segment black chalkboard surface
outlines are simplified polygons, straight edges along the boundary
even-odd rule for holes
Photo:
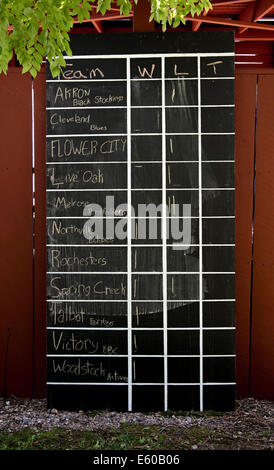
[[[233,32],[174,33],[151,33],[74,35],[71,40],[73,55],[65,58],[66,64],[59,76],[53,79],[47,67],[47,318],[47,383],[49,407],[72,410],[106,409],[136,411],[149,410],[229,410],[234,408],[235,402],[234,175],[234,42]]]

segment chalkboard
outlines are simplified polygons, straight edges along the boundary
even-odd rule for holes
[[[49,407],[72,410],[106,409],[136,411],[149,410],[229,410],[235,407],[235,368],[234,161],[234,40],[232,32],[174,33],[151,33],[74,35],[71,39],[72,57],[65,57],[66,65],[58,77],[52,78],[47,65],[47,171],[47,394]]]

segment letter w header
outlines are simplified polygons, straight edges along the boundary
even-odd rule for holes
[[[152,78],[155,68],[155,64],[152,64],[150,74],[147,69],[148,68],[143,67],[142,71],[141,68],[138,64],[138,70],[141,77],[144,78],[145,74],[146,75],[150,78]]]

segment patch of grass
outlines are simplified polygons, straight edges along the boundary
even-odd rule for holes
[[[71,437],[70,432],[59,429],[48,431],[40,431],[30,429],[26,429],[11,433],[0,432],[0,450],[58,450],[64,449],[68,441]]]
[[[151,450],[176,449],[189,449],[192,445],[201,443],[212,435],[212,431],[203,430],[199,428],[190,428],[186,431],[175,427],[165,428],[158,426],[144,426],[126,423],[123,423],[119,430],[115,429],[104,431],[93,432],[89,431],[71,431],[58,428],[50,431],[40,431],[29,429],[25,429],[14,433],[0,432],[0,450],[120,450],[143,449]]]
[[[119,429],[113,428],[108,430],[88,431],[75,431],[59,428],[49,431],[26,429],[16,432],[0,432],[0,450],[190,450],[194,447],[200,449],[250,449],[254,443],[245,437],[234,437],[230,431],[222,431],[201,426],[174,427],[176,426],[166,427],[153,425],[145,426],[139,424],[129,423],[122,423]],[[258,445],[262,448],[269,448],[267,443],[262,441],[263,435],[265,440],[268,433],[265,429],[259,437]]]
[[[109,412],[110,410],[107,409],[103,410],[97,409],[96,411],[95,409],[93,410],[84,411],[84,414],[89,417],[97,416],[104,413],[104,414]]]

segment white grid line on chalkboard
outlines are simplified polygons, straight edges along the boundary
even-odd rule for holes
[[[90,303],[99,302],[122,302],[127,303],[127,299],[72,299],[57,299],[51,298],[53,299],[47,299],[47,302],[92,302]],[[210,298],[208,299],[202,299],[202,302],[235,302],[236,298],[226,298],[222,299]],[[195,302],[199,302],[199,300],[197,299],[167,299],[168,304],[169,303],[174,303]],[[159,303],[163,302],[162,299],[136,299],[135,302],[140,303],[140,302],[145,303],[149,302],[150,303]]]
[[[65,274],[69,275],[73,274],[77,274],[81,275],[86,274],[90,274],[99,275],[97,274],[106,275],[112,274],[117,275],[127,275],[129,271],[47,271],[47,274]],[[165,270],[166,274],[177,275],[185,274],[190,275],[195,275],[200,274],[200,271],[171,271]],[[163,268],[159,271],[130,271],[135,275],[146,275],[163,274]],[[235,271],[203,271],[203,274],[230,274],[235,274]]]
[[[224,77],[217,77],[213,76],[215,77],[200,77],[200,80],[215,80],[213,81],[218,80],[235,80],[235,77],[230,76]]]
[[[47,107],[46,110],[69,110],[90,109],[94,109],[92,110],[101,109],[127,109],[127,106],[92,106],[73,107],[66,106],[68,107]],[[214,108],[235,107],[235,105],[233,104],[215,104],[213,105],[201,105],[202,108]],[[137,106],[131,106],[131,109],[160,109],[162,105],[151,106],[153,105],[147,105],[139,106],[135,105]],[[198,105],[167,105],[166,104],[165,109],[170,108],[168,109],[177,108],[198,108]]]
[[[60,358],[64,357],[73,358],[83,358],[88,357],[88,358],[92,357],[109,358],[111,357],[116,358],[125,358],[125,360],[128,356],[127,354],[123,355],[106,355],[83,354],[79,355],[75,354],[47,354],[46,358],[47,357],[53,357]],[[236,356],[235,354],[231,354],[229,355],[205,355],[202,357],[207,358],[235,358]],[[162,355],[134,355],[134,358],[164,358],[164,357],[163,353]],[[198,358],[201,356],[197,355],[169,355],[169,358]]]
[[[57,244],[48,244],[45,246],[55,247],[59,246],[64,247],[79,247],[88,248],[90,249],[94,247],[95,248],[102,248],[107,247],[116,248],[114,247],[120,248],[127,247],[127,244],[116,245],[112,244],[98,245],[85,244],[87,245],[79,244],[61,244],[55,243]],[[199,247],[201,244],[195,243],[197,244],[189,244],[179,243],[170,243],[165,244],[169,247],[173,247],[176,244],[176,246]],[[213,244],[202,244],[203,247],[204,246],[214,247],[231,246],[235,246],[235,243],[217,243]],[[134,247],[137,248],[147,247],[162,246],[162,244],[134,244]]]
[[[84,161],[77,161],[57,162],[53,161],[53,162],[49,161],[45,163],[48,165],[69,165],[80,164],[84,165],[107,164],[127,164],[126,160],[120,161],[86,161],[82,160]],[[157,163],[162,165],[162,161],[158,160],[141,160],[143,161],[136,160],[132,160],[131,163],[134,164],[140,164],[140,163],[144,164],[148,163],[153,164]],[[194,163],[198,164],[198,160],[166,160],[167,165],[168,164],[179,163],[185,164],[183,163]],[[202,163],[233,163],[236,161],[231,159],[229,160],[202,160]]]
[[[85,244],[87,245],[79,244],[48,244],[45,246],[56,247],[77,247],[90,248],[88,249],[95,248],[105,248],[103,247],[109,248],[107,247],[116,248],[122,248],[127,247],[127,244],[115,245],[114,244],[110,245],[104,244],[106,245],[95,245]],[[134,248],[151,247],[158,247],[163,245],[161,244],[133,244]],[[218,243],[220,244],[203,244],[201,245],[203,246],[214,247],[218,247],[227,246],[234,247],[236,243],[232,244],[227,244],[229,243],[224,244]],[[201,244],[189,244],[177,243],[176,241],[176,247],[179,246],[199,247]],[[167,243],[166,246],[169,247],[173,247],[175,243]]]
[[[236,104],[222,104],[204,105],[201,104],[200,107],[203,108],[218,108],[223,107],[221,108],[233,107],[234,109],[235,105]],[[179,107],[181,106],[176,106]],[[185,107],[187,107],[186,105]]]
[[[128,310],[128,411],[132,411],[132,360],[131,356],[132,350],[132,336],[131,332],[132,324],[132,306],[131,302],[132,298],[132,281],[131,272],[132,268],[131,263],[131,237],[128,237],[127,258],[128,267],[127,282]],[[131,113],[130,109],[131,103],[130,71],[130,60],[128,57],[126,60],[127,86],[127,158],[127,165],[128,163],[127,172],[127,178],[128,192],[127,197],[128,207],[131,207],[131,135],[130,137],[131,129]],[[131,221],[130,212],[127,215],[128,232],[131,233]]]
[[[165,77],[164,80],[167,81],[183,81],[187,80],[198,81],[198,77],[197,76],[189,77],[184,76],[180,77]],[[211,81],[220,80],[235,80],[234,76],[227,76],[221,77],[214,76],[210,77],[200,77],[201,80],[213,80]],[[162,79],[158,78],[131,78],[131,81],[159,81]],[[72,81],[82,81],[83,83],[83,80],[69,80]],[[56,80],[52,80],[53,82],[58,83],[59,81],[56,82]],[[105,79],[108,80],[112,80],[110,79]],[[64,82],[67,80],[63,80]],[[91,80],[94,81],[94,80],[95,79]]]
[[[125,188],[77,188],[71,189],[65,188],[62,188],[58,189],[47,189],[47,192],[66,192],[79,191],[83,192],[84,191],[88,192],[93,191],[120,191],[122,192],[128,190]],[[195,188],[191,187],[192,188],[177,188],[169,187],[171,188],[166,187],[167,191],[199,191],[200,189],[199,187]],[[234,191],[236,187],[230,188],[225,188],[219,187],[221,188],[201,188],[201,191]],[[162,191],[162,188],[131,188],[131,191]]]
[[[92,83],[101,82],[126,82],[126,79],[113,79],[109,78],[111,79],[59,79],[61,80],[48,79],[47,78],[46,83],[65,83],[70,82],[68,83],[74,82],[79,83],[94,82]],[[167,81],[183,81],[188,80],[197,81],[199,77],[165,77],[164,80]],[[219,77],[213,76],[215,77],[202,77],[199,79],[204,80],[235,80],[235,76]],[[131,78],[130,80],[131,82],[138,81],[161,81],[161,79],[159,78]]]
[[[123,133],[109,134],[104,134],[98,133],[96,134],[47,134],[46,136],[47,138],[66,137],[66,138],[73,137],[117,137],[126,136],[128,135]],[[235,132],[213,132],[209,133],[209,132],[205,133],[201,132],[201,135],[235,135]],[[131,133],[132,136],[162,136],[162,133]],[[169,132],[171,133],[166,132],[166,135],[199,135],[197,132],[190,133],[190,132],[185,133],[181,132]]]
[[[186,81],[184,80],[193,81],[198,81],[198,77],[197,76],[189,77],[181,76],[183,77],[165,77],[164,80],[167,81]],[[231,76],[223,77],[219,77],[213,76],[211,77],[200,77],[201,80],[233,80],[236,78]],[[131,81],[159,81],[162,79],[158,78],[131,78]],[[84,81],[82,80],[76,80],[79,81]],[[70,80],[73,81],[77,81],[75,80]],[[110,80],[112,79],[108,79],[106,80]],[[59,83],[57,82],[55,81],[55,83]]]
[[[234,52],[223,52],[201,53],[203,52],[195,53],[185,53],[175,52],[173,53],[155,53],[149,54],[151,53],[135,54],[124,54],[92,55],[84,55],[64,56],[64,60],[85,59],[87,60],[92,59],[122,59],[125,61],[129,58],[157,58],[155,57],[164,58],[193,57],[193,58],[204,57],[234,57]]]
[[[91,217],[81,216],[48,216],[47,219],[88,219]],[[235,218],[235,216],[202,216],[203,219],[210,219],[214,218],[218,219],[223,218],[225,219],[230,218]],[[131,218],[136,219],[134,218],[143,219],[161,219],[161,217],[133,217],[133,216]],[[181,219],[188,218],[195,219],[199,219],[199,217],[195,216],[191,216],[187,217],[179,216],[177,218]],[[113,218],[113,216],[100,217],[98,216],[93,218],[96,219],[102,218],[104,219]],[[168,216],[167,218],[172,219],[176,218],[176,217],[172,216]],[[121,219],[124,217],[120,217],[116,216],[115,219]]]
[[[111,382],[47,382],[47,385],[56,386],[60,385],[65,386],[63,385],[76,386],[97,386],[95,385],[102,386],[110,386],[108,385],[117,386],[126,386],[129,384],[126,382],[115,382],[117,383]],[[236,382],[207,382],[202,385],[211,386],[209,385],[216,386],[232,386],[236,385]],[[132,384],[135,386],[163,386],[166,384],[155,382],[151,382],[141,383],[137,382]],[[179,382],[173,383],[175,382],[169,382],[168,385],[171,386],[199,386],[199,383],[189,383]]]
[[[52,327],[47,327],[47,330],[73,330],[94,331],[126,331],[129,329],[126,327],[72,327],[54,326]],[[201,327],[166,327],[167,331],[199,331]],[[165,327],[135,327],[130,328],[135,331],[164,331]],[[235,330],[235,327],[203,327],[203,330]]]
[[[230,357],[236,357],[236,354],[226,354],[224,355],[205,355],[202,357],[206,358],[225,357],[223,358]]]
[[[102,358],[108,357],[106,358],[112,357],[116,358],[118,357],[127,358],[127,354],[121,355],[109,355],[103,354],[105,355],[85,354],[47,354],[47,357],[71,357],[73,358],[78,357],[76,358],[83,357],[104,357]],[[236,355],[234,354],[222,354],[218,355],[205,355],[202,357],[209,358],[223,358],[236,357]],[[197,355],[174,355],[170,354],[169,357],[172,358],[198,358],[201,356]],[[163,353],[162,355],[134,355],[135,358],[141,357],[142,358],[146,357],[147,358],[155,357],[156,358],[162,358],[164,357]]]
[[[208,386],[218,386],[229,385],[233,386],[236,385],[236,382],[204,382],[203,385]]]
[[[82,299],[66,299],[62,300],[58,298],[53,298],[51,299],[47,299],[47,302],[92,302],[90,303],[99,302],[120,302],[127,303],[127,298],[123,299],[111,299],[107,300],[98,298]],[[167,298],[167,303],[186,303],[199,302],[199,299],[195,298],[182,299],[172,298]],[[163,298],[150,299],[135,298],[132,302],[139,303],[163,303]],[[210,298],[206,299],[203,299],[203,302],[230,302],[235,301],[235,299],[227,298],[222,298],[218,299],[214,298]]]
[[[127,137],[127,134],[123,133],[118,133],[120,134],[115,133],[105,134],[98,133],[96,134],[47,134],[46,136],[47,138],[66,137],[66,138],[73,137],[115,137],[120,136]],[[160,135],[162,134],[157,134]],[[149,135],[151,135],[150,133]]]
[[[200,356],[200,411],[203,411],[203,329],[203,306],[202,302],[203,294],[203,263],[202,240],[203,231],[202,222],[202,162],[201,164],[202,156],[202,151],[201,132],[202,128],[201,117],[201,84],[200,79],[201,75],[200,64],[200,59],[199,55],[197,59],[198,81],[198,106],[199,104],[198,113],[198,149],[199,171],[199,241],[200,245],[199,250],[199,301],[199,316],[200,336],[199,340]]]
[[[83,82],[81,83],[92,82],[94,83],[99,82],[126,82],[127,80],[126,78],[122,79],[115,79],[111,78],[109,79],[56,79],[58,80],[51,79],[47,79],[46,82],[49,83],[54,83],[58,84],[58,83],[77,82]]]
[[[93,110],[100,109],[108,109],[106,110],[113,109],[127,109],[127,106],[84,106],[80,107],[76,106],[72,106],[72,107],[67,106],[65,107],[47,107],[46,110],[70,110],[89,109],[95,109]]]
[[[163,208],[161,229],[162,231],[162,258],[163,292],[163,323],[164,331],[163,335],[164,345],[164,380],[165,384],[164,389],[164,411],[168,411],[168,390],[167,386],[168,376],[168,346],[167,327],[168,323],[167,316],[167,250],[166,246],[167,232],[166,219],[167,215],[166,200],[167,199],[166,194],[166,120],[165,105],[166,107],[165,98],[165,83],[164,79],[165,75],[165,60],[162,56],[161,61],[161,74],[162,82],[161,80],[162,102],[162,200]]]

